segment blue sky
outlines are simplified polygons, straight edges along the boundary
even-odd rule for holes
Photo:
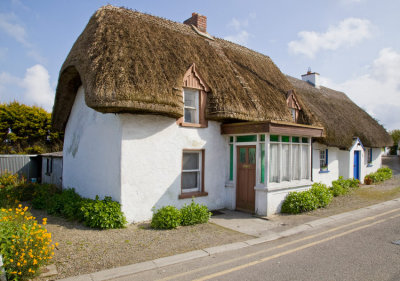
[[[269,56],[284,73],[298,78],[307,71],[308,67],[321,74],[322,85],[343,91],[355,102],[369,113],[389,130],[400,129],[400,18],[398,14],[400,10],[400,1],[345,0],[261,1],[250,0],[244,1],[174,1],[160,1],[44,0],[0,0],[0,103],[15,100],[25,103],[43,106],[46,110],[51,111],[60,68],[73,44],[84,28],[92,14],[100,7],[107,4],[126,7],[179,22],[189,18],[192,12],[197,12],[208,17],[207,30],[211,35],[233,41]]]

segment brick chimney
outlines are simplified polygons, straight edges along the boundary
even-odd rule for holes
[[[309,68],[307,72],[307,74],[301,75],[303,81],[305,81],[309,83],[314,86],[314,87],[318,89],[320,88],[320,84],[319,77],[320,74],[315,72],[311,72],[311,68]]]
[[[206,33],[207,27],[207,17],[199,14],[197,13],[192,13],[192,17],[184,21],[184,24],[191,25],[195,26],[199,31]]]

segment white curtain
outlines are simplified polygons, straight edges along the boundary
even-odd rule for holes
[[[309,146],[307,145],[302,145],[302,152],[301,150],[302,155],[302,159],[301,168],[302,166],[301,173],[301,178],[304,179],[308,179],[309,177]]]
[[[271,142],[270,146],[269,169],[269,182],[278,182],[279,178],[279,163],[278,158],[279,154],[278,149],[279,151],[279,144],[272,144]]]
[[[282,144],[282,181],[290,181],[290,155],[289,144]]]
[[[295,144],[293,144],[292,147],[292,179],[295,180],[300,180],[300,168],[301,170],[300,161],[300,150],[299,145]]]

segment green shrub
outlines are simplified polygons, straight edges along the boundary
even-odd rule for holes
[[[34,189],[32,203],[33,208],[38,209],[46,209],[49,202],[51,202],[52,198],[56,193],[60,193],[61,192],[55,185],[47,184],[35,184]]]
[[[172,206],[166,206],[159,209],[153,214],[153,215],[151,223],[151,227],[157,229],[171,229],[175,228],[179,226],[181,222],[181,217],[182,217],[181,213],[176,207]]]
[[[331,192],[326,186],[325,184],[319,183],[314,183],[311,188],[310,191],[317,199],[318,200],[318,204],[317,208],[324,207],[326,207],[331,201],[333,197],[332,193]]]
[[[333,196],[335,197],[343,195],[347,193],[348,189],[343,188],[343,186],[338,183],[334,181],[333,183],[332,181],[332,187],[329,188]]]
[[[19,177],[19,175],[17,174],[13,174],[7,171],[4,171],[0,176],[0,207],[7,208],[11,207],[15,207],[19,202],[19,197],[17,192],[16,191],[17,187],[25,183],[25,181],[24,177]]]
[[[125,217],[122,211],[120,203],[113,201],[111,197],[106,196],[103,200],[99,200],[97,195],[95,200],[85,199],[82,201],[80,210],[82,213],[84,224],[90,227],[95,228],[105,229],[118,228],[123,228],[127,222]]]
[[[314,210],[319,206],[319,201],[315,195],[309,190],[305,191],[299,192],[290,192],[287,196],[285,200],[282,205],[281,212],[284,213],[296,214],[299,213]]]
[[[390,168],[384,167],[379,169],[374,173],[371,173],[369,174],[364,178],[364,182],[371,183],[378,183],[392,178],[392,171]]]
[[[60,193],[54,194],[46,205],[46,209],[49,214],[55,215],[59,215],[69,219],[76,219],[81,217],[80,213],[81,203],[82,199],[80,195],[76,193],[74,189],[65,189]]]
[[[16,208],[4,209],[0,208],[0,253],[3,257],[3,261],[8,280],[27,280],[36,276],[40,267],[49,263],[54,254],[54,249],[55,245],[52,245],[51,234],[43,227],[46,223],[45,217],[41,226],[28,212],[28,207],[22,208],[22,204]]]
[[[181,225],[187,226],[188,225],[192,225],[196,224],[207,223],[210,217],[211,217],[211,213],[205,205],[196,204],[193,199],[192,200],[191,204],[187,205],[185,204],[183,208],[182,207],[180,211],[181,213]]]

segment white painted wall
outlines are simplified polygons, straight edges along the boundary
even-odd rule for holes
[[[63,158],[61,157],[42,157],[42,176],[41,174],[42,183],[54,184],[59,187],[61,188],[62,186],[62,180],[63,162]],[[46,173],[47,164],[47,160],[48,158],[51,162],[51,158],[53,162],[52,165],[52,172],[49,174]]]
[[[339,158],[343,158],[339,149],[335,147],[328,147],[328,168],[328,172],[320,172],[320,150],[325,150],[328,146],[323,145],[319,143],[312,143],[312,151],[313,163],[312,168],[313,178],[312,176],[313,182],[320,182],[326,184],[328,187],[331,186],[332,181],[337,180],[339,176]]]
[[[227,139],[220,134],[220,122],[208,121],[208,128],[192,128],[176,125],[176,119],[154,115],[120,114],[122,129],[121,186],[122,209],[128,220],[137,222],[150,219],[153,213],[152,208],[160,208],[167,205],[173,205],[179,208],[186,203],[190,203],[192,199],[177,199],[181,192],[182,153],[184,149],[205,149],[205,179],[204,186],[208,196],[195,198],[195,202],[207,205],[209,209],[217,209],[232,205],[226,193],[225,183],[230,162],[226,161],[226,153],[229,152]]]
[[[122,130],[119,117],[115,114],[102,114],[86,106],[84,99],[84,90],[81,86],[77,93],[65,131],[63,154],[63,188],[75,188],[78,193],[85,197],[94,198],[97,194],[101,197],[110,196],[115,200],[120,201],[120,173],[121,151],[121,142]]]
[[[338,150],[337,155],[338,155],[339,169],[339,176],[341,176],[345,179],[348,179],[350,176],[350,155],[348,150]]]
[[[365,157],[366,160],[363,163],[363,169],[364,169],[362,178],[364,179],[364,177],[368,174],[376,172],[378,169],[382,167],[382,158],[383,152],[381,148],[373,148],[372,151],[372,161],[369,165],[367,162],[367,154]]]

